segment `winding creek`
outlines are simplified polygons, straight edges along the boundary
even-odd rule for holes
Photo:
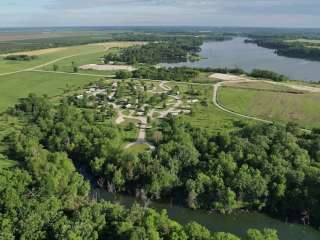
[[[192,221],[195,221],[203,225],[212,231],[221,232],[229,232],[239,236],[244,236],[246,232],[249,228],[258,228],[256,229],[272,228],[277,230],[280,238],[280,240],[320,240],[320,232],[310,227],[297,224],[289,224],[276,219],[274,219],[264,214],[256,213],[241,213],[228,215],[224,215],[215,213],[211,213],[201,210],[192,210],[179,206],[166,203],[152,202],[149,206],[159,211],[165,209],[167,211],[170,218],[182,224],[186,224]],[[133,197],[109,193],[106,190],[95,188],[92,194],[95,198],[122,204],[126,206],[130,206],[134,203],[139,201]]]
[[[206,67],[238,67],[248,71],[256,68],[270,70],[286,75],[293,80],[316,81],[316,82],[320,81],[320,62],[286,57],[276,55],[273,50],[260,47],[254,44],[249,43],[249,44],[244,43],[245,38],[241,37],[237,37],[230,41],[218,42],[204,42],[200,55],[206,58],[197,62],[193,62],[174,64],[164,64],[164,66],[183,66]]]

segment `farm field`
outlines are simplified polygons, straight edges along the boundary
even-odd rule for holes
[[[294,122],[298,123],[302,127],[310,128],[319,127],[320,111],[320,105],[318,104],[320,100],[320,93],[308,93],[300,94],[289,92],[285,92],[277,90],[271,90],[266,89],[262,91],[258,89],[247,89],[231,87],[222,87],[219,92],[218,99],[219,97],[219,103],[228,109],[239,113],[262,118],[264,119],[283,123]]]
[[[89,59],[93,53],[95,60],[97,56],[103,56],[109,48],[122,47],[128,47],[134,43],[118,42],[109,42],[111,43],[99,44],[93,44],[77,46],[70,47],[64,48],[60,48],[59,51],[49,51],[49,53],[40,55],[39,57],[33,60],[29,61],[11,61],[5,60],[0,58],[0,75],[6,73],[23,70],[30,68],[39,67],[44,67],[45,64],[50,65],[50,62],[55,61],[59,62],[65,59],[64,66],[67,62],[69,64],[72,60],[79,59],[79,56],[89,55]],[[84,58],[83,62],[87,63],[86,58]]]

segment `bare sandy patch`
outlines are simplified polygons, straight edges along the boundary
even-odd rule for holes
[[[312,93],[320,93],[320,88],[316,87],[302,85],[290,83],[277,82],[269,80],[257,79],[251,79],[245,76],[239,76],[230,74],[225,74],[217,73],[210,75],[210,79],[211,78],[227,82],[229,83],[225,85],[229,85],[233,83],[254,83],[252,82],[259,83],[266,83],[274,85],[286,87],[290,88],[294,90],[302,91]]]
[[[85,70],[91,70],[106,71],[123,70],[132,71],[136,70],[135,68],[129,65],[117,65],[105,64],[101,65],[95,64],[87,64],[89,65],[84,65],[79,67],[80,69]]]
[[[63,47],[60,48],[53,48],[37,50],[28,51],[18,52],[11,53],[5,54],[0,55],[1,56],[5,57],[11,55],[23,55],[36,56],[52,53],[56,52],[67,49]]]
[[[229,74],[215,73],[211,75],[208,77],[215,79],[225,81],[236,81],[249,80],[241,76]]]

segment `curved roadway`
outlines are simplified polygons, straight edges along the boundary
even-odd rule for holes
[[[223,106],[219,104],[218,97],[218,92],[219,88],[226,82],[220,82],[218,83],[213,85],[213,102],[215,106],[221,110],[230,114],[236,115],[236,116],[244,118],[258,121],[266,123],[274,123],[271,121],[265,120],[260,118],[254,117],[247,115],[238,113],[228,109]],[[238,81],[235,83],[247,82],[249,81]],[[234,80],[233,83],[235,82]]]

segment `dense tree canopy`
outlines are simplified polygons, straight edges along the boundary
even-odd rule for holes
[[[145,79],[161,80],[176,81],[190,81],[194,79],[199,75],[199,71],[195,70],[191,68],[185,67],[164,68],[148,67],[142,67],[137,70],[133,71],[132,75],[133,75],[134,78]]]
[[[192,175],[197,174],[201,178],[195,166],[199,167],[202,162],[201,153],[197,147],[205,138],[195,138],[196,143],[193,142],[192,133],[183,128],[178,127],[177,123],[172,119],[162,127],[164,136],[160,141],[156,156],[145,154],[138,157],[130,154],[126,154],[120,149],[121,137],[121,130],[105,122],[95,121],[95,112],[74,107],[69,101],[63,101],[57,106],[50,104],[47,98],[32,95],[21,100],[11,112],[30,127],[17,130],[4,140],[8,145],[7,155],[19,162],[19,167],[12,169],[0,169],[0,239],[68,239],[72,240],[77,239],[151,239],[158,240],[162,239],[239,240],[239,238],[229,233],[213,233],[195,222],[183,226],[169,219],[165,211],[158,213],[151,209],[135,205],[128,209],[121,206],[102,201],[92,201],[89,194],[90,188],[89,184],[76,170],[74,164],[83,164],[90,166],[92,170],[109,189],[115,191],[125,191],[131,189],[143,188],[149,196],[160,197],[189,180]],[[277,234],[271,230],[260,231],[253,229],[248,231],[246,239],[259,239],[278,240]],[[259,172],[245,168],[241,177],[245,186],[247,180],[246,173],[251,178],[259,179]],[[249,191],[256,193],[260,197],[265,192],[252,186]],[[211,184],[209,180],[200,184]],[[243,189],[240,183],[239,188]]]
[[[111,61],[116,62],[124,62],[130,64],[143,63],[152,64],[163,63],[167,63],[186,62],[190,54],[192,55],[196,54],[201,50],[200,46],[202,45],[203,41],[201,38],[190,37],[184,38],[161,42],[155,42],[140,46],[136,46],[128,48],[122,50],[118,53],[110,53],[105,56],[105,61],[106,63]]]
[[[272,71],[258,69],[254,69],[249,75],[255,78],[261,78],[268,79],[279,82],[284,81],[289,79],[285,76],[280,74],[278,74]]]

